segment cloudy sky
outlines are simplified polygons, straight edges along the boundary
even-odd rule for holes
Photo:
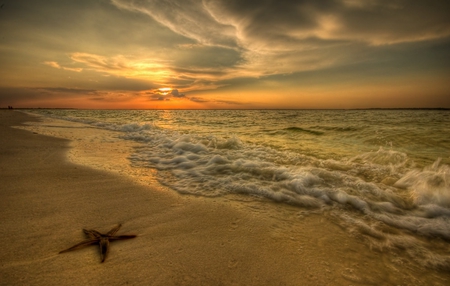
[[[438,0],[156,0],[0,0],[0,107],[64,107],[87,108],[364,108],[397,107],[450,107],[450,1]]]

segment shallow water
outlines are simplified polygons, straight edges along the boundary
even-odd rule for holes
[[[212,197],[230,197],[251,200],[280,202],[279,207],[296,207],[322,213],[353,234],[362,238],[373,248],[381,250],[400,251],[421,265],[446,270],[450,270],[450,136],[450,112],[434,110],[250,110],[243,111],[229,110],[165,111],[141,110],[29,110],[40,115],[88,124],[94,128],[117,131],[120,139],[139,143],[128,156],[128,164],[146,169],[155,174],[160,183],[180,193]]]

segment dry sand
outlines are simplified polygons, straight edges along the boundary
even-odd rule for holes
[[[365,245],[319,214],[266,202],[236,202],[227,198],[211,199],[180,195],[157,185],[151,187],[136,183],[133,179],[113,172],[101,171],[71,162],[66,158],[70,148],[70,141],[9,127],[38,119],[18,111],[0,110],[0,216],[1,220],[0,285],[263,285],[448,285],[448,275],[429,270],[423,270],[409,263],[401,264],[391,262],[399,258],[391,254],[372,251]],[[57,253],[84,239],[83,227],[105,232],[119,223],[124,224],[118,234],[138,234],[135,239],[111,242],[111,250],[105,262],[101,264],[98,246],[93,246],[62,254]]]

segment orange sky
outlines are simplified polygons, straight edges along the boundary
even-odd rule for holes
[[[450,108],[450,86],[447,82],[450,77],[450,5],[445,1],[388,0],[256,1],[219,0],[191,1],[171,0],[151,1],[104,0],[92,1],[49,0],[45,1],[19,0],[2,0],[0,4],[0,107],[34,107],[170,109],[187,108],[344,108],[434,107]]]

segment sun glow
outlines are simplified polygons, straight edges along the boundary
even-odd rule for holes
[[[162,95],[166,95],[170,93],[172,90],[172,88],[165,87],[163,88],[158,88],[158,93]]]

